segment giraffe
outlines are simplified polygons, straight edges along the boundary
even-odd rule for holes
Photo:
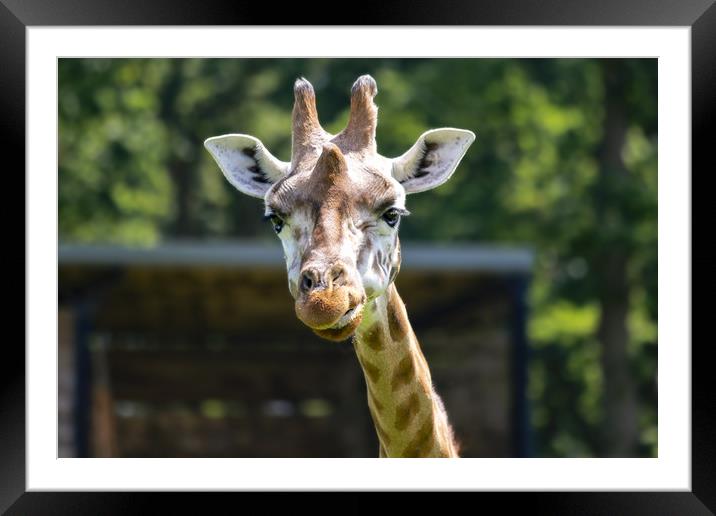
[[[367,401],[379,442],[378,457],[458,457],[458,447],[443,404],[432,384],[430,371],[394,283],[402,262],[398,233],[401,217],[407,216],[406,195],[433,189],[449,179],[476,136],[471,131],[452,128],[433,129],[422,134],[411,148],[397,158],[387,158],[377,153],[376,130],[378,109],[374,101],[378,86],[371,75],[362,75],[352,85],[349,122],[337,136],[327,133],[319,124],[314,87],[303,77],[294,83],[291,162],[283,162],[272,155],[257,137],[233,133],[206,139],[205,146],[229,182],[241,192],[264,200],[265,216],[282,242],[287,267],[289,291],[294,299],[297,318],[325,340],[344,341],[350,338],[366,381]]]

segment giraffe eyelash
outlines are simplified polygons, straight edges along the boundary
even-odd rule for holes
[[[402,217],[408,216],[411,214],[407,209],[396,207],[389,207],[381,211],[382,215],[383,214],[387,213],[389,211],[393,211],[395,212]]]
[[[285,224],[284,217],[276,213],[273,212],[266,214],[262,217],[264,221],[269,221],[272,223],[274,231],[279,234],[283,228]]]
[[[271,211],[263,215],[262,214],[261,220],[265,222],[270,220],[274,217],[277,217],[283,220],[284,220],[288,217],[282,213],[272,210]]]

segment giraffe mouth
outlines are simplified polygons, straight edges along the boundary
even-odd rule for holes
[[[323,338],[334,341],[342,341],[347,339],[353,334],[360,324],[362,317],[364,303],[360,304],[350,309],[331,327],[324,329],[313,329],[314,333]]]
[[[328,329],[340,329],[344,327],[350,323],[356,316],[362,314],[363,305],[362,303],[350,309],[332,326]]]

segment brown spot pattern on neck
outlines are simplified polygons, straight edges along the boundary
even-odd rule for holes
[[[408,322],[402,302],[396,291],[394,289],[393,291],[387,307],[387,314],[389,330],[392,341],[401,341],[407,337],[410,331],[410,326]]]
[[[362,362],[363,368],[371,383],[376,383],[380,380],[381,376],[381,370],[375,365],[363,359]]]
[[[391,381],[391,387],[392,391],[396,391],[403,386],[407,385],[414,379],[414,370],[415,370],[412,356],[408,355],[399,362]]]
[[[363,343],[367,346],[372,350],[377,352],[384,349],[384,344],[383,333],[379,322],[377,322],[363,335]]]
[[[419,457],[424,456],[431,450],[428,446],[432,444],[431,437],[433,437],[434,431],[434,425],[432,415],[432,413],[421,426],[413,438],[406,446],[401,454],[402,457]]]
[[[397,430],[405,430],[414,417],[416,416],[420,409],[420,399],[416,393],[412,393],[404,402],[397,406],[396,410],[394,426]]]

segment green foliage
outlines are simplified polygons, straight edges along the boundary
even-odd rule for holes
[[[640,391],[641,455],[656,454],[657,147],[656,142],[656,60],[532,59],[61,59],[59,65],[59,228],[61,240],[149,245],[164,239],[189,236],[274,238],[261,219],[260,201],[237,194],[223,178],[203,148],[204,138],[230,132],[249,133],[259,138],[278,158],[289,160],[293,79],[303,74],[315,85],[323,127],[336,133],[346,123],[351,82],[360,74],[372,73],[379,85],[380,120],[377,132],[379,152],[390,157],[404,153],[424,130],[448,125],[473,130],[478,136],[452,180],[434,191],[408,198],[412,214],[401,227],[402,240],[499,242],[532,246],[538,254],[530,296],[529,335],[532,347],[529,391],[538,454],[549,456],[586,456],[599,454],[603,396],[603,376],[597,332],[601,313],[604,253],[617,248],[627,256],[628,276],[621,293],[628,300],[629,364]],[[612,174],[603,156],[608,103],[617,102],[627,126],[621,155],[624,170]],[[617,73],[620,94],[615,97],[605,81],[610,68]]]

